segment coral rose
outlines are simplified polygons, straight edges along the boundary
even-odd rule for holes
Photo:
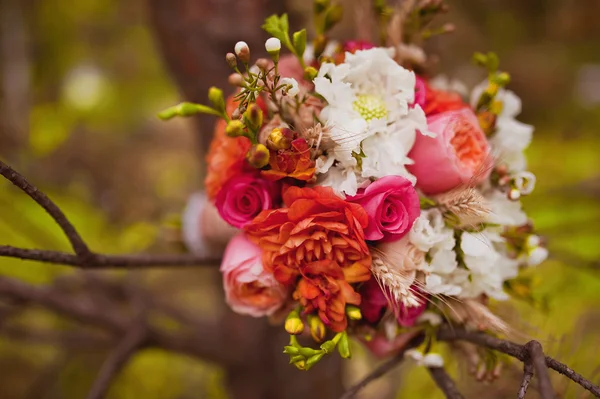
[[[372,241],[381,240],[385,242],[398,240],[409,232],[420,213],[420,201],[417,193],[409,180],[400,176],[386,176],[373,182],[365,189],[361,189],[355,196],[346,199],[350,202],[360,204],[368,214],[369,218],[368,226],[365,230],[365,239]]]
[[[332,189],[328,187],[303,188],[291,186],[284,193],[283,198],[287,208],[262,211],[246,228],[249,238],[259,245],[264,252],[264,263],[266,268],[273,271],[277,280],[285,284],[293,284],[301,273],[303,267],[312,262],[326,259],[335,261],[343,270],[348,283],[367,281],[370,277],[371,256],[364,238],[363,229],[368,225],[368,215],[360,205],[347,202],[335,195]]]
[[[462,184],[470,184],[474,185],[486,178],[490,171],[490,149],[485,135],[479,125],[476,115],[469,108],[455,111],[450,111],[428,118],[428,126],[430,131],[436,133],[435,138],[417,134],[417,140],[408,156],[415,162],[407,167],[408,171],[417,177],[416,187],[420,189],[427,194],[437,194],[448,191]]]
[[[272,274],[264,270],[261,259],[262,251],[242,234],[238,234],[230,242],[225,252],[220,269],[223,274],[223,284],[226,296],[226,301],[235,312],[256,317],[268,316],[281,308],[288,298],[288,290],[276,280]]]
[[[347,321],[345,311],[346,304],[360,305],[361,298],[347,282],[345,272],[348,273],[348,269],[343,269],[333,260],[326,259],[306,264],[302,269],[302,278],[299,282],[293,296],[304,308],[304,313],[310,313],[317,311],[318,315],[325,325],[335,332],[340,332],[345,330],[347,326]],[[349,276],[351,280],[354,276]]]
[[[244,173],[233,177],[228,180],[220,191],[215,201],[215,204],[219,213],[224,220],[231,225],[238,228],[242,228],[246,225],[263,210],[271,209],[278,199],[279,193],[279,185],[260,178],[258,174],[250,173]]]

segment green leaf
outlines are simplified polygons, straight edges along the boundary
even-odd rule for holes
[[[287,13],[280,16],[274,15],[267,18],[261,28],[278,39],[291,51],[295,53],[295,49],[290,39],[289,34],[289,25]]]
[[[302,57],[306,49],[307,36],[306,29],[303,29],[293,34],[293,45],[295,49],[295,52],[298,57]]]

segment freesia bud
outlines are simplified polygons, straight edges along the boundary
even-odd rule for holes
[[[324,339],[326,330],[324,324],[318,316],[312,315],[308,315],[308,321],[312,338],[317,342],[321,342]]]
[[[360,320],[362,319],[362,315],[359,308],[355,306],[350,305],[346,307],[346,313],[348,317],[352,320]]]
[[[208,95],[209,101],[211,102],[215,109],[219,111],[224,113],[225,111],[225,102],[222,90],[215,87],[211,87],[209,90]]]
[[[304,78],[309,81],[313,81],[317,76],[318,74],[318,70],[315,68],[311,66],[309,66],[305,68],[304,73]]]
[[[249,62],[250,58],[250,50],[246,42],[242,41],[240,41],[236,43],[235,48],[235,52],[237,56],[242,62],[247,63]]]
[[[299,316],[298,310],[294,310],[287,316],[284,327],[287,332],[292,335],[296,335],[302,333],[304,329],[304,325],[302,321]],[[261,147],[261,144],[256,145]]]
[[[351,357],[351,355],[348,336],[346,332],[344,331],[341,336],[341,338],[338,344],[338,351],[342,358],[346,358],[346,359]]]
[[[238,137],[244,134],[244,124],[239,120],[232,120],[227,124],[226,129],[226,134],[230,137]]]
[[[247,154],[246,157],[250,165],[258,169],[265,167],[269,162],[270,155],[267,147],[262,144],[254,144]],[[294,326],[293,331],[301,327],[303,330],[303,325],[300,319],[298,317],[296,322],[290,322],[290,326]],[[286,331],[290,332],[287,330],[288,322],[286,320]]]
[[[256,132],[262,127],[263,121],[263,113],[260,107],[255,103],[251,103],[243,115],[247,125],[252,131]]]
[[[320,352],[310,357],[306,362],[306,370],[308,370],[322,359],[325,354],[326,353]]]

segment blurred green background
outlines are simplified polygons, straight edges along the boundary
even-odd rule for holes
[[[152,33],[147,3],[140,0],[0,0],[0,156],[50,195],[69,216],[94,250],[111,253],[174,249],[177,238],[171,227],[189,194],[202,187],[202,139],[192,120],[160,122],[154,114],[182,98],[162,61]],[[600,8],[598,0],[450,0],[451,12],[444,18],[456,24],[456,33],[432,40],[429,50],[440,57],[439,71],[473,85],[484,77],[470,62],[472,52],[494,50],[514,79],[509,87],[523,99],[522,121],[537,125],[533,143],[528,152],[531,170],[539,177],[536,191],[524,201],[526,209],[549,244],[550,259],[523,277],[533,279],[532,301],[516,300],[497,306],[497,311],[524,336],[533,336],[542,341],[547,351],[598,383],[600,379],[600,145],[600,24],[596,23]],[[4,336],[0,328],[0,398],[83,398],[106,353],[106,349],[65,347],[20,336]],[[110,398],[226,398],[221,370],[198,361],[148,349],[135,357],[110,391]],[[68,243],[49,217],[38,206],[4,181],[0,181],[0,244],[37,248],[69,250]],[[195,312],[219,312],[222,306],[218,286],[205,270],[156,270],[133,275],[156,292]],[[404,365],[398,372],[369,386],[363,398],[441,398],[425,371]],[[451,369],[467,397],[516,397],[521,365],[513,364],[493,387],[475,381],[458,366]],[[48,284],[71,269],[0,258],[0,274],[37,284]],[[15,320],[25,330],[35,327],[69,329],[73,324],[34,307]],[[356,346],[357,357],[344,364],[347,383],[357,380],[377,363]],[[553,379],[562,398],[590,397],[564,379]],[[310,2],[293,0],[286,5],[298,21],[308,14]],[[349,23],[338,28],[339,35],[347,35],[352,27],[352,12],[348,12]]]

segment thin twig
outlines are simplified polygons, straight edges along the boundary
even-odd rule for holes
[[[518,399],[524,399],[528,388],[530,383],[533,376],[533,367],[531,363],[527,361],[524,364],[524,373],[523,378],[518,394]]]
[[[92,253],[77,231],[60,208],[43,193],[27,181],[24,177],[0,160],[0,174],[10,181],[14,185],[23,191],[33,199],[37,203],[51,216],[64,232],[70,243],[75,253],[80,257],[85,259]]]
[[[170,266],[218,266],[221,260],[217,258],[207,258],[201,257],[191,254],[155,254],[121,255],[91,254],[92,256],[82,260],[79,256],[65,252],[46,250],[26,249],[3,245],[0,245],[0,256],[16,258],[23,260],[31,260],[46,263],[74,266],[79,268],[88,269],[129,268],[163,267]]]
[[[525,347],[528,352],[530,361],[535,371],[536,377],[538,380],[539,391],[542,399],[555,399],[555,394],[550,379],[548,371],[548,366],[546,363],[545,357],[542,346],[538,341],[532,340],[525,345]]]
[[[443,367],[429,367],[428,370],[433,379],[436,383],[438,387],[444,394],[447,399],[464,399],[464,397],[458,390],[454,381],[447,373]]]
[[[452,329],[448,328],[441,330],[438,334],[438,339],[442,341],[464,340],[480,346],[499,351],[525,362],[529,359],[528,351],[525,346],[497,338],[488,334],[477,332],[472,332],[459,329]],[[546,355],[545,360],[547,366],[572,380],[599,398],[600,398],[600,387],[594,384],[564,364]]]
[[[103,364],[97,378],[94,382],[90,391],[86,397],[88,399],[100,399],[104,398],[110,387],[112,381],[140,347],[142,347],[146,338],[146,330],[142,324],[132,327],[130,331],[126,334],[124,338],[109,356]]]
[[[405,352],[409,349],[415,347],[423,340],[420,336],[418,339],[414,339],[409,342],[408,345],[392,358],[383,363],[371,372],[363,379],[354,385],[345,392],[340,399],[349,399],[354,397],[371,382],[381,377],[399,365],[403,361]]]

